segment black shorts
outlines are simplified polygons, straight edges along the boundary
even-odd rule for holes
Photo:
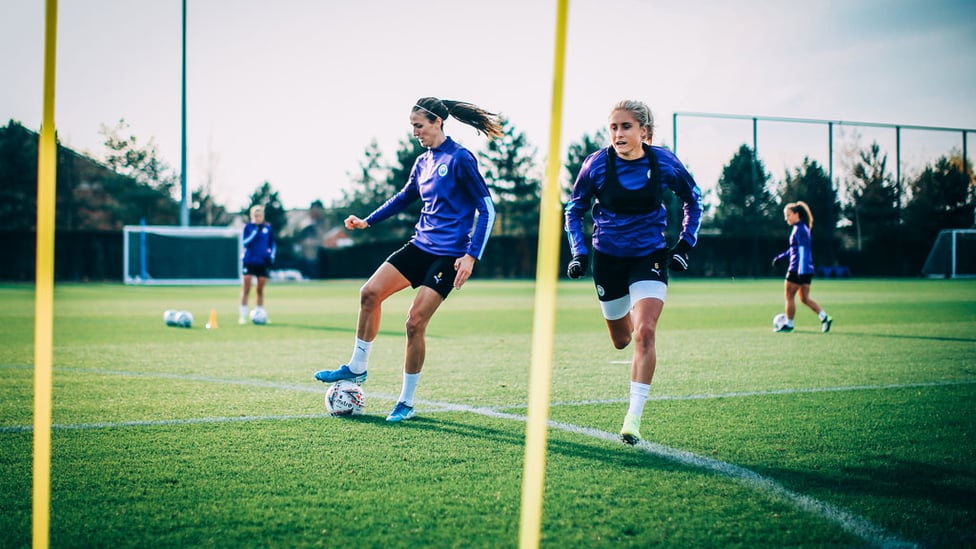
[[[242,270],[242,274],[245,276],[268,277],[268,269],[267,265],[254,265],[244,264]]]
[[[615,300],[628,295],[630,285],[639,281],[657,281],[667,284],[669,279],[668,266],[669,253],[668,249],[662,249],[645,256],[631,257],[620,257],[610,255],[594,250],[592,259],[593,277],[599,300],[606,302]]]
[[[386,261],[398,270],[410,283],[412,287],[426,286],[434,290],[446,299],[453,288],[456,272],[454,265],[458,258],[449,256],[439,256],[424,251],[409,242],[400,249],[389,256]]]
[[[794,271],[788,271],[786,277],[786,281],[800,285],[810,285],[813,278],[813,274],[811,273],[801,275]]]

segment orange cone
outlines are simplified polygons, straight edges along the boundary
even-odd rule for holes
[[[208,329],[218,329],[217,317],[217,313],[215,309],[211,309],[209,320],[205,327]]]

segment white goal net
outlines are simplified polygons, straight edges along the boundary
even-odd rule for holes
[[[242,237],[239,229],[224,227],[197,227],[132,225],[124,227],[123,259],[124,265],[123,281],[127,284],[159,284],[182,285],[211,284],[238,284],[241,278],[241,263]]]
[[[937,237],[922,269],[922,275],[929,277],[959,278],[966,277],[976,277],[976,229],[949,229],[941,231]]]

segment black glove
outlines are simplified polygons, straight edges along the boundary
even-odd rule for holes
[[[682,272],[687,270],[689,262],[688,252],[691,250],[692,246],[682,239],[681,238],[670,251],[671,259],[669,267],[671,271],[678,272]]]
[[[774,268],[780,260],[781,259],[780,256],[776,256],[772,259],[771,264]]]
[[[585,275],[588,268],[588,255],[579,255],[574,257],[569,263],[567,269],[567,276],[571,279],[580,279]]]

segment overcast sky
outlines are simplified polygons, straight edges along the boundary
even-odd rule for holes
[[[187,0],[187,180],[191,191],[210,177],[217,200],[231,208],[247,207],[247,198],[262,182],[269,181],[289,208],[306,207],[315,198],[329,203],[350,186],[348,173],[356,171],[369,142],[375,138],[388,161],[394,157],[398,141],[409,135],[408,111],[418,97],[429,95],[472,102],[507,116],[537,149],[541,174],[549,141],[556,1],[520,0],[463,1]],[[604,127],[609,109],[620,98],[645,100],[656,115],[655,144],[673,145],[673,112],[698,112],[966,128],[976,128],[976,0],[741,0],[737,1],[570,0],[562,146]],[[55,120],[62,144],[100,159],[105,155],[99,128],[125,119],[142,144],[154,139],[164,160],[177,171],[181,162],[181,68],[182,0],[59,0]],[[42,115],[44,4],[42,0],[1,0],[4,30],[0,35],[0,125],[12,118],[37,131]],[[713,188],[723,166],[741,143],[752,143],[752,122],[678,117],[678,154],[705,190]],[[826,126],[760,122],[758,148],[767,169],[777,179],[808,155],[827,165]],[[962,145],[961,132],[902,132],[902,169],[907,173]],[[841,126],[835,134],[835,156],[844,143],[878,141],[894,161],[895,131]],[[445,131],[477,153],[486,139],[449,119]],[[976,141],[971,133],[967,149],[972,160]]]

